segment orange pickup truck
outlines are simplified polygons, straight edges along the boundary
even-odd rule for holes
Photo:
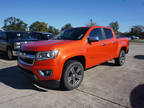
[[[22,72],[27,74],[32,77],[35,81],[40,82],[49,83],[56,86],[60,86],[64,88],[64,89],[71,90],[77,88],[81,83],[83,79],[84,74],[84,70],[94,66],[108,61],[114,59],[115,63],[115,64],[120,66],[124,64],[125,62],[126,54],[128,53],[129,47],[129,39],[127,38],[116,38],[116,36],[114,32],[111,28],[107,27],[99,26],[93,26],[91,27],[81,27],[68,29],[63,31],[56,36],[52,39],[47,41],[40,41],[24,44],[19,52],[18,61],[18,69]]]

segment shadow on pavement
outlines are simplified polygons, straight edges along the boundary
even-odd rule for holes
[[[4,53],[0,52],[0,59],[7,60],[8,60],[7,55]]]
[[[109,60],[111,61],[108,61],[104,63],[103,63],[99,65],[108,66],[118,66],[116,65],[115,64],[114,60]]]
[[[94,66],[86,69],[87,70],[94,68],[98,66],[116,66],[115,63],[111,62],[107,61],[109,62],[105,62],[101,64],[97,65]]]
[[[8,60],[7,57],[7,56],[0,52],[0,59]]]
[[[32,83],[28,78],[27,80],[27,76],[26,78],[22,73],[18,72],[17,67],[18,66],[12,66],[14,67],[3,68],[5,69],[0,69],[0,82],[6,85],[16,89],[30,89],[43,92],[47,92],[47,90],[41,89],[32,84]]]
[[[134,108],[144,108],[144,85],[140,85],[138,86],[132,90],[132,91],[130,95],[130,99],[131,107]]]
[[[109,66],[116,66],[115,63],[107,62],[103,63],[100,65]]]
[[[144,55],[135,55],[134,58],[137,59],[144,59]]]
[[[10,61],[8,58],[6,53],[4,53],[0,52],[0,59],[8,61]],[[13,60],[16,60],[17,58],[18,57],[14,57]]]

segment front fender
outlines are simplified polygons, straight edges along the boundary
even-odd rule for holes
[[[85,53],[80,51],[74,52],[73,50],[72,52],[64,53],[60,54],[62,55],[59,59],[60,68],[61,76],[63,71],[63,70],[65,62],[71,58],[79,56],[84,56],[85,58]]]

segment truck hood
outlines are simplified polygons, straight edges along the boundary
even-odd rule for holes
[[[72,40],[48,40],[46,41],[42,41],[30,42],[26,44],[25,43],[22,47],[22,50],[31,51],[45,51],[52,50],[56,47],[55,46],[63,45],[73,42]]]

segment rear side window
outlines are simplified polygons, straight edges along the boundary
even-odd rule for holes
[[[111,30],[109,29],[103,28],[104,30],[105,35],[106,39],[110,39],[113,38],[113,34]]]
[[[89,35],[90,37],[94,37],[98,36],[99,38],[99,40],[103,40],[103,36],[102,33],[101,28],[96,28],[92,30]]]

